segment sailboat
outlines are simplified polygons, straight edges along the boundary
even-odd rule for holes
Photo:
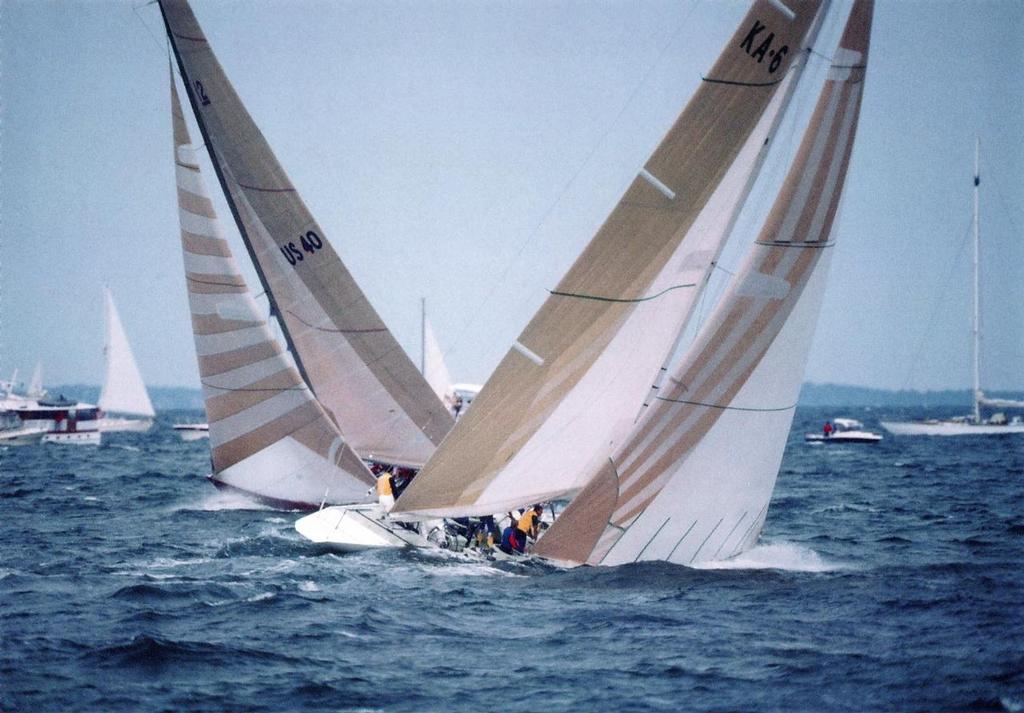
[[[182,246],[191,320],[208,424],[213,472],[209,478],[219,487],[245,493],[274,506],[286,508],[312,508],[318,503],[356,503],[368,500],[375,480],[367,467],[346,442],[335,423],[300,376],[293,357],[280,347],[236,264],[227,241],[222,237],[217,216],[207,192],[183,116],[172,74],[171,93],[174,152]]]
[[[970,415],[953,418],[911,422],[882,421],[881,426],[894,435],[901,436],[930,435],[935,436],[997,435],[1015,433],[1024,433],[1024,419],[1018,416],[1009,421],[1004,412],[996,412],[986,419],[982,415],[983,406],[994,409],[1024,409],[1024,401],[990,398],[985,395],[980,383],[981,362],[980,277],[979,199],[980,187],[980,140],[976,140],[973,182],[973,209],[972,222],[973,244],[972,283],[973,293],[972,330],[972,356],[973,410]]]
[[[145,432],[151,428],[155,414],[118,313],[110,290],[104,287],[105,321],[105,377],[98,404],[104,415],[99,422],[99,429],[103,432],[130,431]]]
[[[411,468],[421,468],[450,429],[455,421],[378,315],[337,254],[320,225],[314,219],[230,83],[186,0],[160,0],[159,4],[177,65],[217,178],[300,376],[356,453],[368,460]]]
[[[872,10],[871,0],[855,2],[816,108],[792,166],[766,222],[718,307],[674,369],[669,362],[761,167],[781,117],[800,78],[805,60],[823,17],[819,2],[755,2],[707,77],[606,222],[509,351],[475,403],[393,507],[392,520],[486,515],[556,498],[572,498],[533,552],[551,560],[608,565],[655,559],[686,564],[741,552],[755,541],[763,525],[793,413],[824,286],[833,227],[853,143],[863,83]],[[295,529],[313,541],[344,549],[361,536],[366,523],[338,518],[336,508],[302,518]]]
[[[444,358],[444,354],[426,314],[426,303],[424,297],[421,301],[421,371],[435,393],[456,418],[472,403],[482,387],[476,384],[464,383],[453,383]]]

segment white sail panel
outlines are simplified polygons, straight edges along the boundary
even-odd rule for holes
[[[293,360],[275,341],[269,327],[237,267],[228,244],[219,233],[217,218],[203,182],[172,79],[171,87],[176,170],[183,256],[194,338],[209,428],[214,481],[282,507],[313,507],[322,502],[345,504],[367,501],[375,478],[343,439],[336,425],[322,408],[296,370]]]
[[[691,311],[732,220],[735,204],[743,193],[772,122],[763,119],[798,52],[818,9],[818,2],[790,3],[795,13],[791,18],[771,2],[756,2],[703,83],[605,223],[510,350],[463,420],[396,504],[396,510],[419,517],[490,513],[571,492],[588,479],[587,458],[603,458],[609,446],[628,431],[682,323]],[[763,64],[754,57],[763,43],[777,59]],[[750,139],[760,129],[759,142]]]
[[[105,377],[98,404],[104,412],[139,416],[150,418],[156,416],[153,408],[109,289],[104,288],[105,319],[106,332],[104,349],[105,363]]]
[[[29,399],[38,399],[45,395],[45,391],[43,387],[42,376],[42,364],[38,362],[34,369],[26,394]]]
[[[443,403],[450,408],[454,400],[454,392],[450,373],[445,362],[443,352],[429,321],[424,315],[423,320],[423,372],[424,376],[434,392]]]
[[[852,147],[863,84],[872,9],[870,0],[858,0],[852,11],[835,60],[795,160],[756,243],[715,312],[629,440],[572,503],[540,541],[537,553],[556,559],[609,565],[655,558],[684,564],[732,554],[754,542],[763,524],[795,406],[824,287],[832,231]]]
[[[225,194],[300,373],[358,453],[368,457],[416,467],[424,463],[454,423],[451,416],[376,313],[313,218],[229,82],[186,0],[159,0],[165,23],[192,106]]]

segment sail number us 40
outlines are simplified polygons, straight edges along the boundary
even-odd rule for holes
[[[288,242],[287,244],[278,246],[290,265],[294,266],[305,258],[304,253],[312,254],[323,247],[323,242],[319,235],[311,230],[300,236],[298,245],[294,242]]]
[[[789,50],[787,44],[777,49],[772,49],[772,45],[775,38],[774,32],[769,32],[763,39],[759,37],[768,27],[756,19],[753,25],[744,39],[740,44],[740,48],[744,50],[749,56],[757,60],[758,64],[762,63],[766,56],[769,58],[768,70],[771,75],[778,69]]]

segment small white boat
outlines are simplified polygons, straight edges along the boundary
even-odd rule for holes
[[[172,428],[179,436],[182,440],[187,442],[199,440],[205,438],[209,438],[209,423],[181,423],[172,425]]]
[[[854,443],[876,443],[884,439],[881,435],[865,430],[862,422],[854,419],[844,418],[836,418],[831,421],[834,428],[828,436],[823,433],[805,433],[805,442],[818,442],[831,444]]]

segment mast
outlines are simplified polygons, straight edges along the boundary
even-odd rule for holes
[[[980,254],[979,227],[979,195],[980,173],[979,166],[980,138],[976,136],[973,202],[973,241],[974,245],[973,262],[973,326],[972,330],[973,344],[973,382],[974,410],[973,414],[975,423],[981,423],[980,403],[982,396],[980,384],[980,291],[979,276]]]
[[[426,374],[426,322],[425,301],[425,297],[421,297],[421,355],[420,370],[421,374]]]

